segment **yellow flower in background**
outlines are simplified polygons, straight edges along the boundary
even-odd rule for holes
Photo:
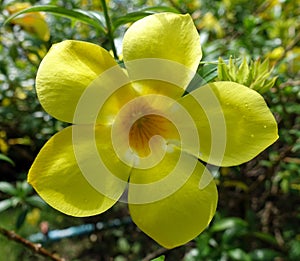
[[[209,31],[214,32],[218,38],[220,38],[224,36],[224,31],[221,26],[221,25],[218,20],[211,12],[207,12],[202,18],[198,25],[197,26],[198,29],[203,29]]]
[[[277,124],[261,95],[245,86],[231,82],[217,82],[200,87],[185,95],[186,88],[195,74],[202,55],[199,36],[190,16],[167,13],[162,13],[149,16],[134,23],[125,33],[123,41],[123,52],[125,72],[105,49],[91,43],[70,40],[53,45],[41,63],[37,74],[36,83],[38,97],[45,110],[55,118],[74,124],[53,136],[43,147],[34,162],[29,172],[28,180],[44,200],[53,207],[67,214],[75,216],[88,216],[102,213],[114,205],[118,200],[128,202],[131,217],[138,227],[164,247],[171,248],[184,244],[194,238],[207,227],[214,215],[217,203],[217,189],[209,171],[199,160],[220,166],[229,166],[241,164],[253,158],[277,139]]]
[[[38,12],[35,12],[31,13],[27,13],[22,15],[18,18],[14,18],[12,21],[13,24],[21,25],[23,29],[29,33],[35,35],[39,38],[44,41],[48,41],[50,38],[50,33],[48,25],[43,14]],[[31,3],[16,3],[7,7],[7,9],[10,14],[11,15],[16,13],[27,8],[31,7]]]

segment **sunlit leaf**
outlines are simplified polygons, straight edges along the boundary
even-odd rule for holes
[[[78,10],[74,9],[72,10],[61,7],[50,5],[40,5],[38,6],[34,6],[23,10],[9,17],[5,22],[5,24],[9,23],[10,22],[18,16],[22,14],[30,13],[35,12],[46,12],[54,14],[59,16],[66,17],[71,19],[75,19],[95,27],[97,29],[102,32],[106,32],[106,30],[99,19],[93,12],[82,10]]]

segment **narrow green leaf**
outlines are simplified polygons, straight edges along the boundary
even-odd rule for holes
[[[21,227],[24,223],[28,212],[28,208],[26,207],[19,215],[16,222],[16,229],[20,229]]]
[[[112,22],[113,26],[113,30],[115,30],[122,25],[129,23],[132,23],[141,19],[149,15],[153,14],[153,12],[132,12],[134,13],[130,13],[124,16],[120,17],[116,19]]]
[[[267,78],[269,78],[271,73],[270,72],[263,75],[258,75],[258,76],[254,82],[250,85],[250,88],[255,90],[258,91],[262,88],[263,88],[264,85]]]
[[[47,205],[46,204],[39,196],[35,195],[31,196],[25,199],[25,202],[34,207],[43,208]]]
[[[244,56],[244,58],[238,70],[236,77],[237,77],[237,81],[242,84],[247,85],[249,72],[249,67],[248,65],[247,60]]]
[[[0,212],[2,212],[7,209],[13,206],[13,203],[11,199],[9,199],[11,198],[0,201]]]
[[[148,7],[142,10],[145,11],[161,12],[169,12],[176,13],[180,13],[177,9],[172,7],[166,6],[155,6],[151,7]]]
[[[238,70],[236,63],[236,59],[234,59],[230,56],[229,60],[228,73],[230,80],[234,82],[237,82],[236,74],[237,68]]]
[[[256,249],[250,253],[251,260],[254,261],[268,261],[275,260],[276,257],[280,257],[280,253],[271,249]]]
[[[257,238],[263,241],[273,245],[278,245],[276,238],[272,235],[267,233],[261,232],[253,232],[253,235]]]
[[[31,186],[26,180],[22,182],[22,186],[21,186],[23,191],[24,191],[25,196],[26,195],[32,192],[33,190],[32,186]]]
[[[209,82],[218,76],[218,64],[214,64],[210,63],[212,64],[205,64],[204,66],[200,67],[198,71],[196,72],[207,82]]]
[[[7,182],[3,182],[5,181],[1,182],[0,183],[0,191],[12,196],[16,195],[17,191],[17,189],[11,184]]]
[[[88,11],[76,9],[72,10],[61,7],[50,5],[37,5],[39,6],[35,6],[27,8],[16,13],[9,17],[4,23],[4,25],[10,22],[16,17],[22,14],[33,12],[47,12],[56,15],[69,18],[71,19],[75,19],[82,22],[93,26],[100,31],[105,33],[107,31],[106,30],[103,25],[101,20],[95,15],[95,13]]]
[[[250,85],[254,80],[254,71],[253,73],[254,67],[254,61],[252,60],[250,60],[249,69],[248,81],[246,86],[250,86]]]
[[[277,76],[273,78],[272,77],[271,81],[269,81],[266,83],[265,84],[259,91],[260,94],[262,94],[270,90],[274,85],[278,77]]]
[[[187,87],[184,95],[185,95],[202,86],[209,82],[210,82],[217,77],[217,72],[218,66],[215,64],[206,64],[208,65],[201,66],[200,69],[198,69],[197,73],[191,81]]]
[[[19,197],[25,199],[28,194],[32,192],[33,189],[32,188],[27,182],[28,181],[19,181],[16,183],[16,187],[17,191]]]
[[[268,58],[266,59],[260,64],[259,69],[259,74],[263,74],[269,71],[269,60]]]
[[[10,158],[5,155],[0,153],[0,160],[6,161],[7,162],[13,165],[14,167],[15,165],[15,164]]]
[[[143,9],[139,11],[129,13],[123,16],[119,17],[112,21],[113,26],[113,30],[115,30],[120,26],[128,23],[132,23],[145,17],[152,14],[159,12],[169,12],[178,13],[178,12],[175,8],[164,6],[158,6],[154,7],[151,7]]]
[[[259,67],[261,66],[260,59],[257,59],[255,62],[254,60],[253,67],[251,67],[252,73],[252,78],[255,79],[256,79],[259,74]]]
[[[218,77],[220,81],[226,81],[230,80],[228,69],[228,68],[224,60],[220,57],[219,56],[218,65]]]

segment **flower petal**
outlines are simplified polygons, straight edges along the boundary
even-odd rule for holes
[[[145,170],[139,169],[133,169],[130,177],[129,194],[129,207],[132,219],[140,229],[164,247],[169,248],[173,248],[186,243],[194,238],[206,228],[210,222],[215,212],[217,203],[217,192],[215,182],[209,177],[211,176],[207,169],[195,158],[185,153],[181,154],[182,158],[179,158],[179,153],[175,147],[173,152],[167,154],[163,161],[153,168]],[[211,180],[206,186],[200,189],[199,185],[202,178]],[[153,200],[151,203],[151,196]]]
[[[117,65],[111,55],[103,48],[94,44],[80,41],[69,40],[53,45],[42,61],[37,73],[36,84],[38,97],[44,109],[51,115],[60,120],[68,122],[73,122],[74,113],[79,100],[85,90],[100,74]],[[122,74],[121,67],[118,72],[121,76]]]
[[[247,87],[233,82],[217,82],[200,87],[177,101],[187,109],[197,125],[200,142],[200,151],[199,158],[209,163],[219,166],[228,166],[239,165],[252,159],[277,140],[278,136],[277,131],[277,124],[272,114],[261,95]]]
[[[123,43],[123,54],[125,63],[130,79],[134,81],[144,80],[148,79],[153,80],[160,80],[157,82],[145,81],[142,89],[147,93],[163,93],[169,96],[178,95],[178,89],[176,94],[170,94],[170,83],[176,85],[181,88],[181,94],[192,78],[198,67],[202,54],[200,43],[200,38],[192,19],[189,15],[182,15],[171,13],[161,13],[146,17],[134,23],[127,31],[124,36]],[[135,59],[140,61],[133,62]],[[163,81],[167,82],[164,85]]]
[[[97,128],[97,146],[100,154],[109,171],[116,173],[120,173],[118,178],[124,182],[115,183],[113,178],[109,179],[104,179],[104,174],[98,169],[92,168],[96,158],[91,152],[91,149],[89,136],[77,138],[76,135],[86,132],[86,126],[73,126],[65,129],[53,136],[44,146],[36,158],[29,172],[28,181],[48,204],[62,212],[74,216],[88,216],[98,214],[104,212],[114,204],[122,194],[127,183],[128,175],[130,169],[115,159],[107,142],[107,136],[110,132],[109,128],[101,126]],[[102,183],[102,187],[106,187],[104,192],[102,188],[98,189],[99,185],[90,182]],[[87,167],[88,166],[93,169],[93,173],[86,173]]]

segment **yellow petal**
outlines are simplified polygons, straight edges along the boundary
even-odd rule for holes
[[[128,177],[129,169],[117,160],[111,151],[107,137],[110,132],[109,129],[102,126],[97,127],[96,149],[99,153],[108,170],[107,173],[103,173],[100,168],[93,168],[93,164],[99,165],[100,159],[93,152],[93,147],[90,146],[91,138],[86,130],[87,126],[81,127],[73,126],[65,129],[53,136],[44,146],[39,153],[32,166],[29,172],[28,181],[48,204],[62,212],[74,216],[88,216],[98,214],[104,212],[114,204],[122,194],[126,185],[126,181]],[[85,137],[77,135],[87,133]],[[92,169],[92,173],[85,172]],[[119,173],[118,177],[113,174]],[[118,180],[117,184],[114,180]]]
[[[126,78],[112,57],[106,50],[94,44],[79,41],[69,40],[53,45],[52,47],[41,63],[37,73],[36,84],[38,97],[42,105],[46,111],[57,119],[68,122],[73,122],[74,113],[78,104],[79,100],[89,85],[95,80],[104,72],[113,67],[114,69],[113,76]],[[109,79],[105,79],[104,85],[109,89]],[[94,97],[95,100],[98,97],[100,104],[103,99],[100,92],[99,96]]]
[[[143,88],[145,93],[158,93],[165,94],[172,97],[178,95],[178,89],[174,94],[170,91],[169,84],[176,85],[181,88],[184,89],[192,78],[198,66],[202,55],[199,35],[194,25],[192,18],[188,15],[182,15],[170,13],[161,13],[146,17],[134,23],[127,31],[124,36],[123,45],[123,54],[126,67],[132,81],[149,80],[158,80],[158,82],[151,83],[151,81],[145,81]],[[166,84],[163,83],[165,80]]]
[[[211,220],[215,212],[217,203],[217,192],[215,182],[210,178],[210,174],[206,168],[194,158],[184,153],[183,158],[178,160],[178,152],[173,152],[166,156],[164,160],[154,168],[147,170],[133,170],[130,178],[129,193],[129,207],[132,219],[140,229],[164,247],[171,248],[182,245],[193,239],[207,227]],[[199,185],[202,178],[210,179],[206,186],[200,189]],[[181,166],[176,168],[175,173],[170,174],[175,166],[179,161]],[[170,175],[175,175],[166,182]],[[146,203],[141,203],[143,199]],[[151,197],[154,201],[150,202]]]
[[[179,103],[185,107],[194,120],[197,126],[200,143],[200,153],[198,156],[203,160],[209,163],[220,166],[228,166],[239,165],[252,159],[277,140],[278,136],[277,131],[277,124],[272,114],[261,95],[247,87],[233,82],[216,82],[199,88],[180,99]]]

